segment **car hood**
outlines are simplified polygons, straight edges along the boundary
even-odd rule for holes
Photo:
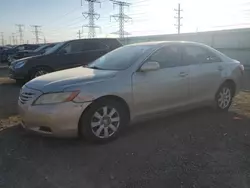
[[[81,67],[76,67],[78,68],[66,69],[68,70],[59,71],[42,76],[36,78],[32,80],[25,84],[25,86],[34,89],[42,91],[43,93],[54,92],[58,92],[62,91],[68,87],[73,86],[79,87],[84,84],[86,84],[92,82],[102,81],[102,80],[114,77],[116,75],[117,71],[105,70],[100,70]]]
[[[24,61],[24,60],[28,62],[25,63],[29,63],[33,61],[28,61],[29,60],[33,60],[40,59],[43,55],[30,54],[33,56],[31,56],[19,59],[13,62],[12,64],[14,64],[20,61]]]
[[[31,57],[27,57],[16,60],[11,63],[12,67],[13,66],[17,63],[21,61],[26,61],[35,57],[37,56],[29,56]]]

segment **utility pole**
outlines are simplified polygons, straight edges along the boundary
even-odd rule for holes
[[[181,19],[184,17],[181,17],[181,11],[184,11],[182,10],[181,10],[181,6],[179,2],[178,5],[178,9],[173,10],[176,11],[177,15],[178,16],[174,18],[177,19],[177,25],[175,25],[177,28],[178,34],[180,34],[180,29],[182,25],[181,23]]]
[[[15,43],[17,46],[18,42],[18,37],[17,35],[15,41],[17,42]]]
[[[79,39],[81,39],[81,34],[82,34],[80,30],[77,32],[78,38]]]
[[[46,44],[46,38],[44,36],[44,44]]]
[[[96,0],[84,0],[88,2],[88,12],[83,12],[82,14],[86,20],[87,18],[89,22],[87,25],[83,25],[83,27],[87,27],[89,30],[88,34],[88,38],[94,38],[96,35],[95,29],[97,28],[101,28],[99,26],[95,25],[95,20],[98,20],[100,18],[100,14],[98,14],[96,13],[94,7],[95,9],[94,4],[97,3],[101,4],[100,1]],[[83,0],[81,0],[81,5],[83,5]]]
[[[119,22],[119,31],[115,33],[119,33],[119,37],[122,38],[124,38],[125,33],[126,33],[124,29],[124,22],[127,22],[132,19],[132,18],[128,16],[125,14],[124,13],[124,7],[129,7],[130,5],[130,3],[125,2],[121,1],[111,0],[109,1],[113,2],[113,8],[116,5],[120,6],[119,7],[119,13],[117,14],[112,15],[110,18],[111,20],[112,16],[115,20]]]
[[[35,28],[34,29],[33,34],[34,32],[36,43],[37,44],[39,44],[39,35],[41,32],[42,31],[38,31],[40,30],[38,29],[42,27],[38,25],[32,25],[31,27]]]
[[[12,39],[10,35],[9,38],[9,45],[11,45],[12,40],[10,39]]]
[[[16,24],[16,25],[18,28],[19,36],[20,44],[24,43],[23,42],[23,31],[24,25],[22,24]]]
[[[15,37],[15,33],[12,33],[12,45],[15,45],[16,43]]]
[[[1,32],[1,43],[4,47],[4,34],[5,33]]]

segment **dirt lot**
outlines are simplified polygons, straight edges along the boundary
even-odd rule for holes
[[[200,109],[189,112],[181,113],[163,118],[142,123],[131,126],[124,132],[118,140],[104,145],[92,145],[77,139],[71,140],[47,138],[27,133],[19,127],[14,127],[0,132],[0,187],[37,188],[61,188],[68,187],[73,188],[84,187],[88,188],[113,187],[125,187],[129,188],[138,187],[194,187],[216,187],[221,188],[234,187],[241,188],[250,187],[250,108],[249,104],[250,98],[250,93],[243,92],[237,98],[232,110],[228,113],[218,113],[208,109]],[[0,110],[1,118],[16,114],[16,102],[18,95],[19,87],[6,78],[1,78],[0,93],[2,98],[0,102]],[[245,90],[250,89],[247,85],[250,77],[246,77]]]

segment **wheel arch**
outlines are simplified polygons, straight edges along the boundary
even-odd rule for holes
[[[236,90],[236,84],[234,80],[229,78],[229,79],[224,80],[219,86],[215,94],[215,97],[217,95],[220,89],[223,85],[227,84],[231,86],[233,91],[233,98],[235,96]]]
[[[128,120],[129,122],[131,118],[131,114],[129,106],[125,100],[121,97],[114,95],[104,95],[106,96],[102,96],[96,99],[89,105],[87,107],[82,113],[79,119],[78,124],[78,133],[80,133],[80,125],[82,117],[92,106],[94,104],[98,103],[99,101],[106,100],[114,100],[119,103],[123,105],[128,115]],[[80,134],[79,135],[80,137]]]
[[[236,89],[236,84],[234,80],[230,79],[226,79],[221,85],[221,86],[225,84],[230,85],[232,89],[233,93],[233,97],[235,95]]]
[[[36,65],[38,66],[31,67],[29,71],[28,70],[28,75],[30,79],[32,76],[33,71],[40,68],[45,68],[51,70],[52,73],[54,70],[53,68],[47,65]]]

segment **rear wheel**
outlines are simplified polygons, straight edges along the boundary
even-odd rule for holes
[[[216,95],[216,101],[217,109],[221,111],[227,111],[230,107],[232,102],[233,96],[233,89],[231,85],[229,84],[223,84],[218,91]]]
[[[49,73],[53,71],[49,68],[47,67],[37,67],[39,68],[34,68],[36,69],[32,70],[31,75],[31,79],[34,79],[35,78]]]
[[[106,142],[116,138],[122,129],[128,122],[128,115],[123,105],[116,101],[108,100],[103,99],[105,100],[102,100],[92,104],[88,110],[82,115],[80,122],[79,129],[79,133],[85,138],[89,141],[96,142]]]

